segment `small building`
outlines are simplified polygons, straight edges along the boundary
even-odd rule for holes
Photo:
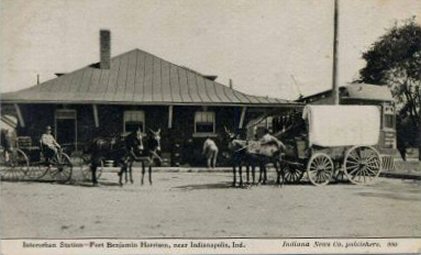
[[[360,83],[352,83],[339,89],[340,104],[378,105],[381,110],[381,129],[378,147],[381,153],[390,155],[394,155],[396,152],[396,115],[395,104],[390,89],[386,86],[382,86]],[[334,100],[332,90],[328,90],[316,94],[300,98],[298,102],[309,104],[333,104]]]
[[[189,148],[189,152],[183,153],[193,161],[200,159],[201,146],[206,136],[214,137],[223,152],[224,145],[223,136],[225,131],[224,126],[231,130],[242,129],[249,120],[268,111],[275,109],[282,111],[302,105],[301,103],[281,99],[249,95],[215,81],[216,76],[204,75],[185,67],[177,65],[139,49],[135,49],[111,58],[111,49],[110,32],[104,29],[100,34],[100,61],[65,74],[59,73],[57,77],[26,89],[1,94],[2,116],[7,114],[16,116],[19,121],[17,132],[19,136],[30,136],[34,142],[38,140],[47,125],[53,126],[57,141],[72,151],[78,150],[94,138],[111,136],[131,131],[140,127],[145,134],[150,130],[161,129],[163,156],[173,159],[173,164],[179,163],[175,155],[179,155],[182,148]]]

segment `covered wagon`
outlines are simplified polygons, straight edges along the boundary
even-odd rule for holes
[[[380,112],[377,106],[345,105],[309,105],[304,108],[302,117],[304,120],[302,128],[303,132],[299,135],[293,137],[293,143],[286,144],[290,149],[283,158],[283,165],[286,181],[291,182],[295,182],[300,180],[306,171],[309,181],[318,186],[327,184],[334,178],[340,178],[345,177],[351,182],[355,184],[367,184],[371,183],[379,176],[381,169],[381,156],[374,146],[378,143],[380,132]]]

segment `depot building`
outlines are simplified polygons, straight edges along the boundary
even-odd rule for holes
[[[135,49],[111,58],[111,35],[109,30],[101,30],[100,35],[100,62],[90,64],[72,72],[60,74],[55,78],[22,90],[1,94],[2,118],[7,115],[18,118],[17,135],[31,137],[32,143],[36,144],[47,125],[52,126],[58,142],[69,151],[77,151],[96,137],[109,137],[132,131],[139,126],[146,135],[149,129],[155,130],[161,129],[161,144],[163,155],[169,162],[176,161],[172,155],[182,153],[183,148],[191,148],[188,153],[192,160],[200,159],[201,146],[205,138],[209,136],[214,138],[224,152],[223,136],[226,127],[231,130],[242,130],[250,120],[269,111],[287,112],[304,104],[276,98],[254,96],[243,93],[229,86],[216,82],[216,75],[204,75],[189,68],[174,64],[140,49]]]

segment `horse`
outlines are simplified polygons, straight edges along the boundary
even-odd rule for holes
[[[161,149],[161,136],[160,134],[161,130],[154,131],[151,129],[149,129],[150,133],[146,138],[147,139],[142,140],[143,149],[138,156],[134,156],[129,163],[128,169],[130,174],[130,179],[132,175],[132,166],[135,160],[141,162],[142,166],[141,185],[145,184],[144,183],[145,167],[145,161],[148,165],[148,179],[151,186],[152,184],[152,165],[157,162],[161,164],[163,160],[160,155]]]
[[[119,183],[122,187],[122,174],[126,172],[126,183],[127,181],[127,170],[131,161],[136,157],[141,154],[141,152],[144,148],[143,142],[142,133],[140,129],[132,132],[128,135],[116,136],[109,138],[104,138],[100,137],[93,140],[88,149],[88,151],[91,155],[91,162],[90,166],[92,175],[92,181],[94,186],[99,185],[96,176],[96,172],[97,168],[101,165],[101,161],[105,159],[109,159],[114,160],[117,164],[121,166],[120,171],[118,174],[120,178],[119,179]],[[133,182],[131,172],[130,173],[130,180],[132,184]]]
[[[160,139],[161,141],[160,133],[160,129],[156,132],[149,128],[151,136],[144,139],[141,130],[137,129],[136,131],[132,132],[128,135],[124,136],[108,138],[95,138],[88,150],[91,154],[91,162],[92,182],[95,187],[98,183],[96,177],[96,169],[100,166],[103,159],[111,159],[121,166],[119,173],[118,172],[120,186],[123,186],[122,179],[124,173],[126,184],[128,181],[128,176],[129,174],[131,184],[133,183],[132,168],[134,161],[140,161],[142,164],[142,172],[141,183],[143,186],[145,171],[145,162],[149,162],[149,183],[152,184],[152,164],[157,160],[162,163],[162,158],[158,155],[161,150]]]
[[[273,163],[277,173],[277,184],[281,184],[281,175],[283,180],[284,178],[280,166],[280,156],[285,147],[282,142],[276,139],[267,143],[262,144],[257,141],[240,140],[238,136],[232,133],[225,127],[225,130],[229,138],[228,148],[232,151],[233,183],[234,187],[236,183],[236,167],[238,167],[239,177],[240,175],[240,181],[239,185],[243,186],[242,173],[242,165],[245,164],[247,171],[247,184],[249,181],[249,171],[251,166],[252,171],[253,185],[255,182],[255,167],[258,165],[260,169],[259,178],[259,183],[266,184],[267,178],[267,173],[266,164]]]
[[[250,165],[252,168],[253,185],[255,182],[255,161],[251,160],[251,155],[247,153],[247,150],[243,149],[247,147],[247,141],[239,139],[237,135],[230,133],[226,128],[226,132],[228,136],[228,148],[231,152],[231,159],[233,175],[233,181],[232,186],[236,186],[236,173],[237,173],[236,169],[238,166],[239,177],[240,175],[240,181],[239,185],[241,186],[243,185],[242,174],[242,166],[245,165],[247,170],[247,182],[249,182],[249,177]]]

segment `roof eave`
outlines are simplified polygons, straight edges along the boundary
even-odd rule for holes
[[[92,104],[105,105],[142,105],[163,106],[167,106],[171,105],[178,106],[220,106],[245,107],[243,106],[252,107],[291,107],[304,106],[304,103],[294,102],[265,103],[241,103],[219,102],[134,102],[112,101],[97,101],[93,100],[89,101],[80,101],[68,100],[70,101],[62,100],[1,100],[1,104],[77,104],[88,105]]]
[[[389,99],[383,98],[384,99],[376,98],[372,98],[356,97],[341,97],[341,99],[346,100],[359,100],[376,101],[380,101],[385,102],[394,101],[394,99],[393,98]]]

